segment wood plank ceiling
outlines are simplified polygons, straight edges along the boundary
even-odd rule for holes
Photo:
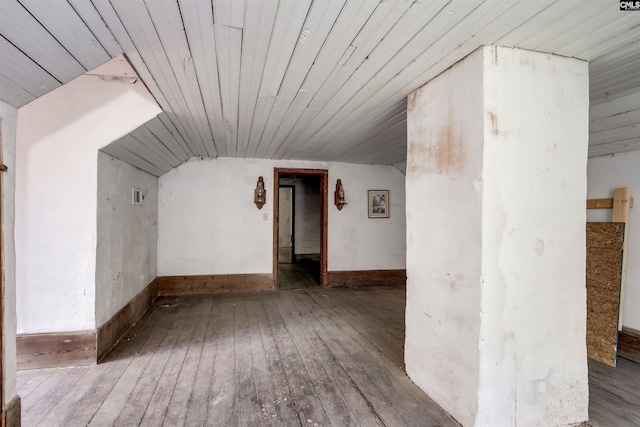
[[[605,101],[614,94],[628,95],[631,113],[620,119],[631,141],[623,149],[640,148],[637,132],[640,104],[636,96],[640,87],[640,12],[619,11],[617,1],[533,0],[154,0],[1,0],[0,5],[0,99],[17,108],[124,52],[165,113],[103,150],[157,176],[194,156],[221,156],[332,161],[395,165],[402,169],[406,162],[406,96],[483,44],[494,44],[549,52],[591,61],[591,103]]]

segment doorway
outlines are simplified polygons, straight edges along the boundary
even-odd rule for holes
[[[280,289],[302,288],[326,285],[327,255],[327,203],[328,171],[312,169],[290,169],[274,168],[274,261],[273,265],[274,287]]]

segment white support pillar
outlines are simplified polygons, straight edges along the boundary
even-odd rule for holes
[[[551,426],[582,422],[588,418],[588,379],[585,337],[586,314],[585,268],[585,213],[588,130],[588,71],[587,62],[543,53],[489,46],[479,49],[408,97],[407,235],[407,301],[405,358],[408,375],[433,399],[465,426]]]

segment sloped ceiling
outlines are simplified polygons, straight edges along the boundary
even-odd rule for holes
[[[554,53],[591,61],[591,102],[602,101],[615,94],[637,94],[640,87],[640,12],[620,12],[616,1],[535,0],[415,0],[4,0],[0,1],[0,98],[17,108],[124,52],[165,113],[104,150],[110,154],[158,176],[193,156],[226,156],[354,162],[403,166],[406,159],[406,96],[483,44],[495,44]]]

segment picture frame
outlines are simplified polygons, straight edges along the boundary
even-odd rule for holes
[[[390,212],[390,198],[389,190],[368,190],[368,218],[389,218]]]

